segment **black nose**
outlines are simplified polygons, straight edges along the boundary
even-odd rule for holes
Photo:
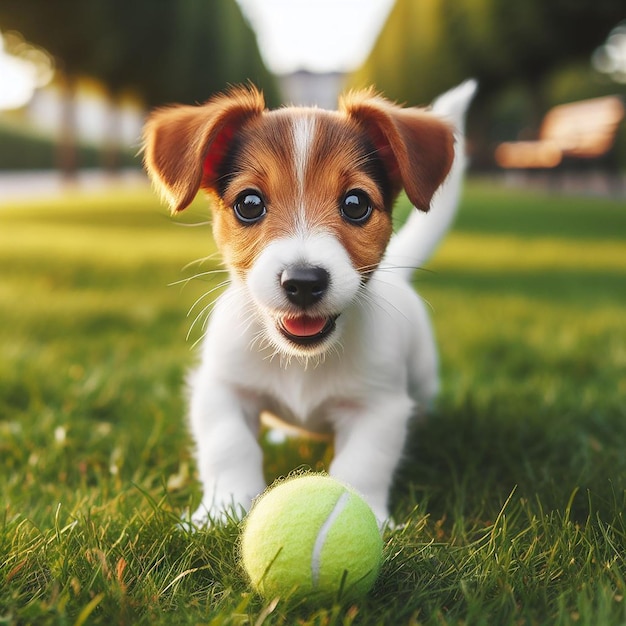
[[[281,275],[280,279],[280,283],[289,301],[303,309],[305,309],[309,307],[322,299],[329,285],[329,274],[325,269],[317,267],[293,267],[284,270]]]

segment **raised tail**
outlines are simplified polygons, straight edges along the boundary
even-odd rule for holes
[[[433,103],[432,112],[451,123],[455,129],[455,159],[448,176],[433,198],[430,211],[426,213],[414,210],[400,230],[393,236],[381,265],[387,272],[391,271],[409,281],[415,269],[424,265],[431,256],[451,224],[455,215],[462,188],[466,163],[464,133],[466,112],[477,89],[477,81],[468,80],[438,97]]]

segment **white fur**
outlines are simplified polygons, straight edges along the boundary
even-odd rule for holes
[[[292,308],[275,278],[280,269],[295,265],[314,266],[326,269],[333,278],[322,305],[311,309],[311,313],[330,314],[344,310],[356,295],[360,285],[360,276],[354,268],[346,251],[336,238],[328,233],[318,231],[314,233],[303,234],[299,232],[288,238],[276,240],[268,244],[255,263],[249,274],[247,282],[248,291],[257,306],[257,311],[267,322],[265,326],[266,332],[262,334],[261,343],[268,341],[284,354],[289,355],[293,348],[276,329],[276,314]],[[328,343],[318,347],[322,354],[330,347]],[[338,341],[340,334],[339,330],[333,335],[332,342]],[[341,317],[338,321],[340,328],[342,324]]]
[[[315,120],[312,116],[304,115],[295,119],[293,125],[294,147],[296,167],[296,173],[300,194],[302,197],[304,186],[304,180],[310,147],[314,135],[315,127]]]
[[[311,143],[313,139],[315,130],[315,119],[310,114],[294,119],[293,129],[293,133],[296,173],[296,178],[298,186],[300,204],[298,208],[298,230],[301,232],[306,232],[306,220],[304,190],[305,175],[307,166]]]
[[[413,217],[393,239],[385,261],[364,286],[339,241],[330,232],[300,233],[268,243],[245,279],[233,277],[232,285],[217,301],[203,346],[201,364],[191,379],[191,428],[196,442],[199,471],[204,490],[202,503],[192,517],[197,524],[221,519],[228,508],[239,516],[265,487],[262,468],[262,454],[257,440],[260,412],[268,410],[287,422],[317,433],[335,434],[335,456],[329,472],[364,495],[382,524],[389,516],[387,498],[395,469],[402,454],[408,422],[415,413],[430,406],[438,389],[436,346],[425,306],[409,284],[410,272],[401,268],[423,262],[452,220],[460,190],[464,166],[463,141],[458,142],[455,166],[443,190],[435,197],[431,211],[417,221]],[[321,316],[339,313],[336,330],[321,346],[309,354],[297,351],[276,329],[277,315],[290,306],[276,279],[287,266],[307,263],[325,268],[331,277],[329,291],[314,311]],[[465,84],[439,99],[434,112],[452,119],[461,138],[464,114],[476,86]],[[298,171],[306,165],[306,147],[311,140],[312,126],[303,123],[294,129]]]

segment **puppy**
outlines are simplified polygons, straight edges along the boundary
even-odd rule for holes
[[[212,199],[213,235],[230,274],[230,286],[216,302],[204,341],[200,365],[191,378],[190,424],[197,447],[197,461],[203,488],[202,503],[191,519],[198,524],[223,520],[227,511],[242,515],[265,486],[258,435],[261,412],[269,412],[310,432],[333,434],[335,455],[328,472],[363,493],[382,525],[389,517],[388,492],[402,454],[409,418],[430,405],[438,388],[436,348],[426,309],[409,282],[414,268],[424,263],[446,230],[455,212],[464,169],[462,128],[464,115],[476,87],[470,80],[439,98],[432,111],[399,107],[371,91],[351,93],[341,99],[338,111],[291,107],[267,111],[261,94],[252,87],[234,89],[199,106],[175,106],[155,111],[145,125],[145,165],[151,180],[175,212],[184,210],[202,188]],[[392,208],[402,188],[417,209],[404,227],[392,238]],[[447,184],[436,194],[432,213],[428,213],[433,197],[447,177]]]

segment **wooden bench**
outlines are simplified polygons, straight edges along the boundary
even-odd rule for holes
[[[596,159],[608,153],[614,144],[618,129],[625,112],[623,101],[618,96],[608,96],[553,107],[545,116],[542,122],[538,140],[501,143],[496,149],[495,154],[496,163],[501,167],[507,169],[548,169],[558,167],[566,158],[581,159]]]

